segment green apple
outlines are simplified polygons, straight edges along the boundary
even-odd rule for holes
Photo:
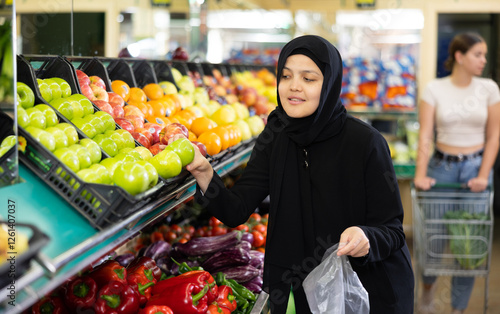
[[[46,83],[43,79],[37,78],[37,82],[40,93],[42,97],[46,102],[51,103],[49,102],[53,99],[52,95],[52,91],[47,82]]]
[[[193,145],[192,145],[190,140],[186,138],[179,138],[167,146],[165,149],[169,149],[173,151],[178,154],[181,160],[182,166],[183,167],[192,162],[194,158],[195,152]]]
[[[82,138],[79,143],[81,145],[87,148],[88,152],[89,152],[91,157],[91,161],[93,164],[98,163],[101,161],[102,155],[101,149],[99,145],[92,139],[86,138]]]
[[[117,144],[118,150],[119,151],[125,147],[125,141],[122,135],[114,130],[108,130],[103,134],[109,137]]]
[[[69,95],[68,100],[77,101],[79,102],[82,107],[84,112],[84,116],[86,116],[94,113],[94,107],[92,103],[88,98],[81,94],[74,94],[70,96]]]
[[[30,122],[29,115],[28,115],[23,107],[19,105],[16,106],[17,122],[20,127],[25,128],[30,125]]]
[[[70,86],[68,82],[65,80],[61,78],[57,77],[52,77],[54,78],[50,78],[54,81],[60,86],[61,92],[61,97],[64,98],[68,97],[71,95],[72,91]]]
[[[94,126],[88,122],[85,118],[77,118],[70,121],[74,124],[74,125],[84,133],[87,137],[91,138],[95,137],[96,134],[97,136],[97,132]]]
[[[34,106],[35,100],[35,98],[33,90],[26,84],[22,82],[17,82],[17,96],[18,104],[22,106],[22,107],[26,109]]]
[[[76,173],[80,170],[80,164],[79,159],[75,152],[76,151],[71,150],[67,147],[62,147],[64,148],[59,148],[54,151],[54,155],[64,164],[69,168]]]
[[[26,131],[45,147],[50,151],[54,151],[56,145],[54,137],[51,133],[47,132],[44,130],[34,126],[31,125],[26,128]]]
[[[36,108],[43,112],[45,116],[46,122],[46,127],[49,127],[54,126],[59,123],[58,117],[55,111],[49,105],[43,104],[38,104],[33,108]]]
[[[95,115],[96,114],[91,114],[93,115],[88,115],[83,118],[86,121],[92,125],[95,129],[97,134],[103,134],[106,130],[106,126],[104,122],[102,121],[100,117]]]
[[[99,182],[96,183],[105,184],[110,184],[112,183],[112,179],[107,168],[105,166],[98,163],[90,166],[88,169],[96,172],[99,178]]]
[[[69,98],[64,98],[71,102],[70,103],[73,109],[73,119],[76,118],[82,118],[85,116],[85,112],[83,106],[81,105],[79,101],[72,100]]]
[[[46,127],[46,119],[44,113],[37,108],[33,107],[31,107],[26,109],[26,113],[28,114],[30,121],[30,125],[34,126],[38,128],[45,129]]]
[[[84,182],[91,183],[100,183],[101,178],[100,175],[93,169],[85,168],[80,170],[76,173],[78,177],[80,177]]]
[[[108,158],[105,158],[98,163],[106,167],[109,173],[111,178],[113,178],[114,172],[117,167],[123,163],[123,161],[117,159],[112,157]]]
[[[142,160],[147,161],[153,157],[153,155],[149,149],[145,147],[142,146],[138,146],[134,148],[141,156]]]
[[[58,99],[62,97],[62,91],[60,86],[57,82],[50,78],[43,79],[45,80],[43,81],[46,82],[51,90],[52,96],[52,100]]]
[[[148,172],[145,167],[135,162],[122,162],[115,170],[113,176],[113,181],[116,185],[121,187],[130,194],[135,195],[143,192],[147,190],[149,186],[150,182],[150,178]]]
[[[94,116],[99,117],[102,122],[104,123],[106,132],[107,131],[110,130],[115,130],[116,128],[116,124],[113,117],[108,113],[104,111],[98,111],[94,113]]]
[[[158,183],[159,177],[158,173],[156,169],[152,164],[147,161],[143,160],[141,160],[137,162],[137,163],[144,166],[148,172],[149,178],[149,188],[153,187]]]
[[[64,131],[68,139],[68,146],[78,143],[79,138],[78,133],[75,127],[69,123],[63,122],[56,125],[54,126]]]
[[[73,120],[73,107],[72,102],[65,98],[58,98],[51,101],[50,100],[50,105],[58,111],[65,117],[69,120]]]
[[[167,150],[165,149],[153,157],[148,161],[157,169],[158,173],[162,178],[166,179],[177,176],[181,173],[182,169],[182,163],[180,157],[172,150]]]
[[[239,119],[233,122],[232,123],[232,124],[237,126],[240,130],[242,135],[242,141],[248,140],[248,139],[252,138],[253,135],[250,128],[248,124],[245,120]]]
[[[54,126],[45,129],[45,130],[53,135],[55,140],[56,146],[55,144],[55,149],[63,148],[68,146],[68,138],[64,131]]]
[[[252,133],[252,137],[253,135],[254,137],[260,134],[264,129],[265,125],[262,118],[260,116],[254,115],[244,120],[248,123],[248,124]]]
[[[183,75],[182,74],[178,69],[172,67],[171,70],[171,72],[175,82],[178,83],[181,79]]]
[[[121,135],[124,142],[124,148],[128,147],[129,148],[135,148],[135,140],[132,135],[131,133],[126,130],[122,129],[119,129],[115,130],[115,132]]]
[[[10,149],[11,148],[5,147],[0,147],[0,158],[7,153]],[[4,173],[3,172],[3,168],[0,167],[0,174]]]
[[[91,159],[90,154],[87,149],[82,145],[78,144],[74,144],[68,147],[71,150],[75,151],[80,162],[80,168],[83,169],[90,167],[92,163]]]
[[[142,158],[140,154],[135,149],[126,147],[126,148],[121,149],[116,156],[114,156],[116,159],[126,161],[137,161],[142,160]]]
[[[17,137],[14,135],[10,135],[6,137],[1,141],[0,147],[6,147],[10,149],[12,147],[17,144]]]
[[[97,134],[93,139],[105,153],[112,157],[116,156],[118,154],[118,150],[117,145],[111,138],[103,134]]]

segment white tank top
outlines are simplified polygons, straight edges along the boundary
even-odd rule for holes
[[[421,99],[430,105],[436,107],[435,118],[436,138],[437,142],[456,147],[469,147],[479,145],[485,143],[485,130],[487,119],[488,106],[490,106],[500,102],[500,91],[498,85],[491,79],[476,77],[473,78],[469,86],[461,88],[454,85],[449,77],[435,79],[428,84],[422,94]]]

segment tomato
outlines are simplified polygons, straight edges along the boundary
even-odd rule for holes
[[[195,231],[194,236],[197,237],[203,237],[205,236],[205,232],[203,228],[199,227],[201,228],[197,228]]]
[[[260,223],[261,219],[261,215],[257,213],[252,213],[249,218],[248,221],[250,223]]]
[[[189,240],[193,237],[188,233],[183,233],[180,238],[183,238]]]
[[[189,234],[191,236],[193,236],[195,232],[195,227],[191,225],[185,225],[184,228],[185,232]]]
[[[261,224],[257,224],[252,227],[252,231],[258,231],[263,234],[263,235],[267,233],[267,227],[265,225]]]
[[[164,241],[164,238],[162,233],[158,231],[156,231],[152,233],[150,237],[152,243],[159,241]]]
[[[263,253],[265,253],[265,248],[264,247],[260,247],[255,250],[262,252]]]
[[[173,243],[178,237],[177,238],[177,234],[172,231],[169,231],[165,233],[164,236],[165,241],[170,242],[168,243]]]
[[[175,224],[173,224],[170,226],[170,230],[176,234],[176,235],[180,235],[182,233],[182,229],[179,225]]]
[[[242,224],[236,227],[231,229],[232,230],[242,230],[246,232],[250,231],[249,230],[249,226],[245,224]]]
[[[223,227],[219,226],[214,226],[216,227],[213,227],[211,231],[212,231],[212,236],[222,235],[227,233],[227,229]]]
[[[222,225],[222,222],[218,219],[216,217],[212,216],[209,221],[209,226],[214,227]]]
[[[164,224],[160,226],[157,231],[162,232],[160,233],[164,234],[170,230],[169,226]]]
[[[266,214],[262,215],[261,219],[261,223],[267,226],[268,225],[269,215],[267,212]]]
[[[178,241],[178,243],[184,243],[188,242],[188,239],[184,238],[180,238]]]
[[[255,248],[262,247],[265,243],[265,238],[263,234],[258,231],[253,231],[251,232],[254,237],[253,245]]]

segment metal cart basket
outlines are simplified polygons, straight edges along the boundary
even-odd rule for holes
[[[411,190],[413,211],[413,237],[417,292],[421,275],[430,276],[454,276],[485,277],[484,310],[485,314],[488,306],[488,278],[490,267],[493,230],[493,212],[492,208],[493,192],[490,188],[482,192],[472,192],[458,184],[440,184],[427,191],[419,191],[412,186]],[[416,291],[414,300],[418,300]]]

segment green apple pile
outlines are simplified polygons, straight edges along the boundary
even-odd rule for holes
[[[17,141],[17,137],[14,135],[9,135],[3,139],[0,145],[0,158],[7,153],[10,149],[16,145]]]

